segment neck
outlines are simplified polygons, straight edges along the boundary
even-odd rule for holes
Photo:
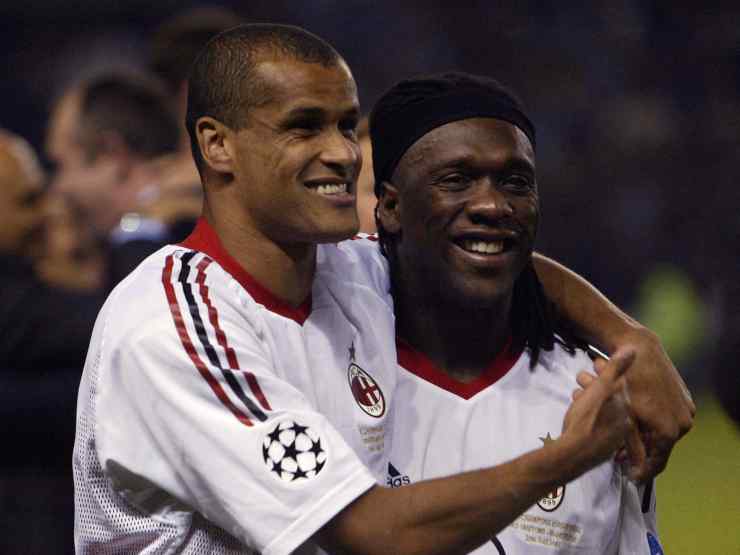
[[[407,343],[430,359],[437,367],[458,381],[467,382],[474,380],[489,368],[490,364],[506,346],[511,334],[509,319],[511,296],[503,298],[483,308],[475,307],[466,307],[448,302],[437,295],[410,295],[400,286],[394,290],[397,334]]]
[[[264,287],[277,297],[294,307],[300,306],[310,295],[316,265],[316,246],[312,244],[288,245],[279,245],[242,220],[233,218],[231,214],[219,213],[219,217],[215,217],[207,200],[204,205],[203,215],[216,232],[225,250],[255,279]]]

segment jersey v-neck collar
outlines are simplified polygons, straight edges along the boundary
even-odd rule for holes
[[[202,252],[210,257],[242,285],[247,292],[259,303],[272,312],[293,320],[302,326],[310,314],[312,302],[311,293],[299,307],[293,307],[283,300],[279,298],[262,285],[242,267],[240,263],[229,254],[223,246],[215,231],[202,216],[197,222],[195,227],[191,233],[180,245],[186,248]]]
[[[494,384],[506,375],[514,366],[520,358],[523,351],[514,347],[511,337],[504,348],[481,375],[470,382],[462,382],[450,376],[438,367],[424,354],[416,350],[398,336],[396,340],[398,364],[408,371],[420,378],[455,395],[467,400]]]

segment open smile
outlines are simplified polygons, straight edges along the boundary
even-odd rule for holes
[[[343,205],[341,206],[353,204],[355,200],[355,196],[352,190],[353,187],[351,182],[335,180],[313,180],[303,183],[309,191],[330,201],[334,204]]]
[[[467,262],[477,266],[494,268],[508,265],[511,261],[516,251],[517,241],[513,236],[487,237],[468,237],[453,238],[452,242],[456,253]]]

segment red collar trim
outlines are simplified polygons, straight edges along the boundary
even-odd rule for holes
[[[280,315],[293,320],[302,325],[310,314],[312,301],[310,294],[299,307],[293,307],[275,295],[255,280],[225,249],[215,231],[205,219],[201,216],[192,232],[180,245],[186,248],[202,252],[214,260],[246,289],[256,302],[263,305],[269,310]]]
[[[509,338],[505,347],[483,373],[473,381],[467,383],[456,380],[440,369],[424,354],[415,350],[402,339],[398,337],[396,339],[398,364],[420,378],[467,400],[495,383],[508,373],[520,358],[522,351],[512,349],[512,337]]]

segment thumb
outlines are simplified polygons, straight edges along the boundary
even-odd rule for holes
[[[613,354],[600,373],[600,378],[604,380],[614,382],[625,373],[628,367],[633,363],[636,356],[635,348],[627,346],[629,347],[621,347]]]

